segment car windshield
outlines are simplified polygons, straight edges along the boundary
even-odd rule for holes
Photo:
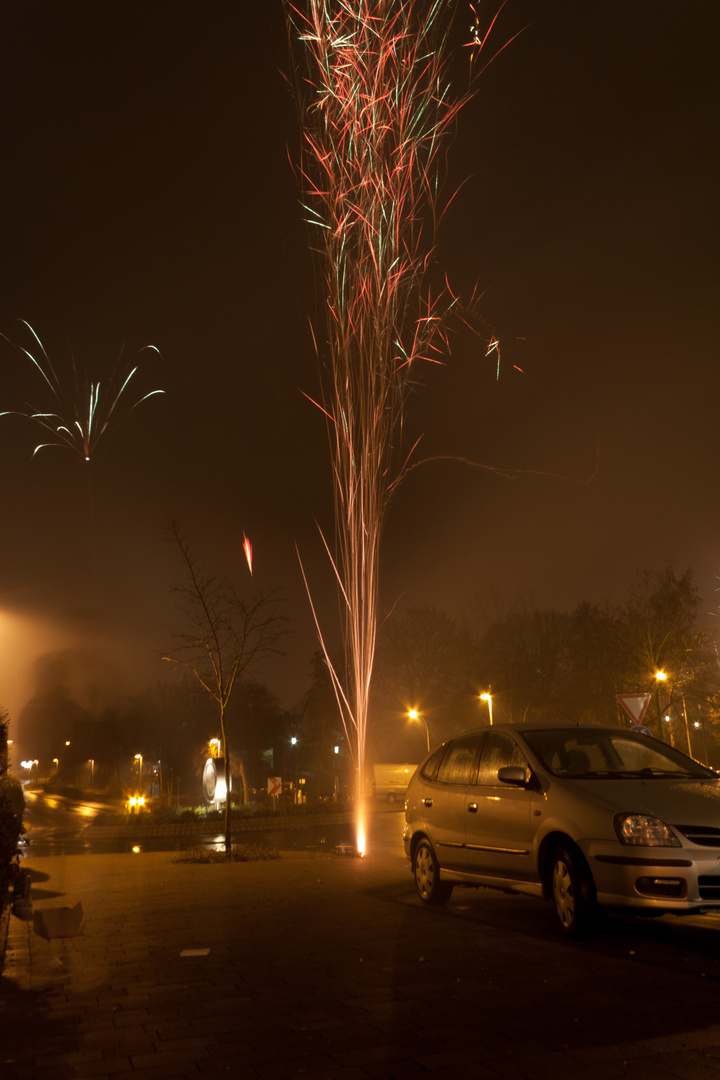
[[[523,732],[523,738],[534,753],[554,775],[566,778],[609,779],[656,779],[671,778],[694,779],[716,779],[718,774],[676,750],[646,735],[622,731],[578,727],[571,729],[551,729]]]

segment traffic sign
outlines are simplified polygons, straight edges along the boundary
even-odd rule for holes
[[[268,795],[275,797],[281,795],[282,791],[282,777],[268,777]]]
[[[641,725],[651,698],[650,693],[637,693],[635,694],[628,694],[616,695],[618,701],[631,718],[634,724]]]

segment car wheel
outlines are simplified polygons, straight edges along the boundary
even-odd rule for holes
[[[439,867],[433,848],[429,841],[421,840],[416,848],[413,860],[413,871],[416,887],[420,898],[427,904],[438,905],[446,903],[449,899],[452,892],[453,885],[441,880]]]
[[[599,922],[599,913],[596,901],[594,885],[589,871],[585,866],[581,857],[562,847],[556,850],[552,860],[552,893],[557,917],[562,931],[568,938],[579,939],[586,938],[597,930]]]

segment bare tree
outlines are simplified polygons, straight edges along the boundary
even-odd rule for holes
[[[229,857],[231,850],[231,798],[232,764],[231,750],[228,740],[227,709],[237,681],[269,654],[278,652],[278,642],[283,632],[283,621],[278,612],[279,594],[275,591],[259,595],[250,601],[239,596],[234,586],[226,579],[208,575],[200,566],[177,522],[173,521],[167,526],[170,538],[178,547],[185,569],[185,580],[173,588],[181,596],[181,608],[188,630],[178,636],[179,644],[162,658],[177,666],[184,667],[218,705],[226,777],[227,795],[225,803],[225,850]]]
[[[690,569],[679,577],[669,564],[660,573],[645,569],[631,589],[629,599],[619,613],[618,648],[626,658],[627,682],[641,690],[650,690],[654,699],[654,722],[660,739],[665,737],[663,718],[679,700],[682,705],[682,720],[688,745],[690,741],[686,704],[708,706],[717,701],[718,683],[717,657],[709,631],[700,622],[701,600]],[[676,738],[672,722],[667,733],[674,744]],[[679,737],[682,749],[684,736]]]

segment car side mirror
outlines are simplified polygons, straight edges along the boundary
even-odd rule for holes
[[[502,783],[509,784],[515,786],[525,787],[527,780],[527,774],[524,767],[516,766],[505,766],[498,769],[498,780]]]

